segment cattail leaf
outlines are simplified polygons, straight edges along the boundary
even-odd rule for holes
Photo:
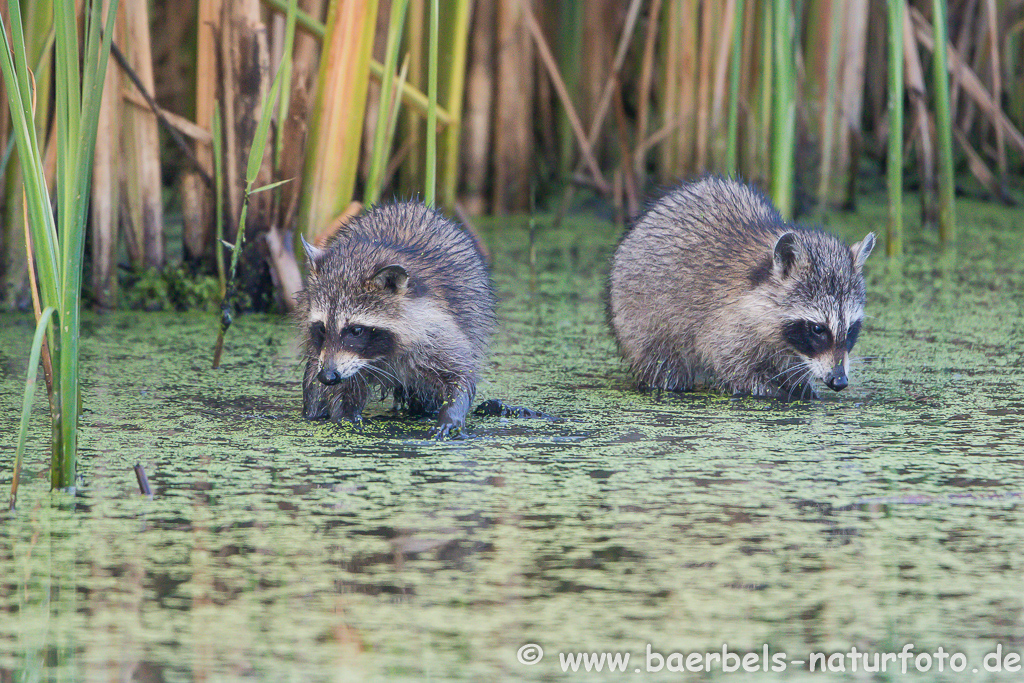
[[[271,189],[275,187],[279,187],[287,182],[290,182],[296,178],[287,178],[264,185],[249,190],[249,195],[250,197],[258,193],[265,193],[266,190]]]
[[[268,139],[270,125],[272,118],[271,111],[277,100],[284,74],[284,69],[279,68],[268,96],[264,101],[261,107],[261,118],[256,130],[249,154],[246,178],[247,184],[251,186],[257,178],[262,162]]]
[[[29,419],[34,398],[36,379],[41,356],[42,346],[48,324],[56,309],[51,306],[43,310],[37,322],[36,329],[31,348],[23,400],[21,421],[15,457],[11,494],[11,507],[13,508],[16,498],[21,467],[27,438]]]

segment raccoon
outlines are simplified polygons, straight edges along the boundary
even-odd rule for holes
[[[732,393],[785,398],[816,397],[814,379],[839,392],[848,385],[849,357],[864,319],[865,287],[862,268],[876,241],[872,232],[850,247],[831,234],[787,224],[767,198],[750,186],[731,179],[709,177],[678,187],[653,205],[624,236],[614,253],[609,284],[609,318],[621,352],[642,387],[670,390],[709,388]]]
[[[479,245],[469,232],[421,203],[405,202],[375,207],[346,225],[323,250],[303,242],[310,272],[304,292],[299,294],[299,314],[305,332],[304,415],[307,419],[347,420],[361,425],[362,413],[373,388],[379,388],[382,398],[392,393],[396,407],[406,407],[412,415],[438,412],[438,423],[431,433],[438,438],[453,436],[463,429],[494,324],[495,303],[487,267]]]

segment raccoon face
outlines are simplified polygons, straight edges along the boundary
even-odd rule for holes
[[[370,366],[374,361],[378,361],[391,355],[395,345],[394,335],[386,329],[364,325],[347,323],[339,330],[330,330],[322,320],[316,320],[310,323],[309,336],[311,351],[319,357],[318,380],[325,385],[334,385]]]
[[[849,356],[859,334],[862,322],[863,312],[848,327],[839,322],[830,324],[817,317],[786,321],[783,326],[783,338],[802,358],[807,369],[814,377],[823,381],[833,390],[840,391],[848,385]]]
[[[303,238],[311,275],[306,298],[308,302],[308,353],[319,360],[317,377],[324,385],[335,385],[365,369],[372,374],[380,373],[372,365],[392,355],[398,344],[398,337],[391,328],[396,315],[393,303],[407,293],[409,276],[401,265],[391,264],[379,268],[368,277],[355,279],[326,260],[326,251],[309,245]]]
[[[844,254],[845,249],[829,249],[827,244],[800,244],[795,233],[788,233],[777,240],[774,257],[776,274],[796,280],[790,291],[794,300],[782,323],[782,339],[801,359],[809,375],[822,381],[835,392],[848,387],[849,355],[858,338],[864,315],[864,285],[861,267],[874,246],[874,234],[870,234]]]

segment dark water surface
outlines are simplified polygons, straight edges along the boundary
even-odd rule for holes
[[[616,230],[607,224],[578,221],[559,233],[538,223],[535,274],[530,272],[526,221],[481,226],[494,260],[501,326],[478,398],[496,397],[558,415],[560,422],[472,418],[472,438],[446,443],[425,440],[431,422],[392,416],[378,403],[364,432],[300,419],[301,391],[292,328],[279,318],[241,316],[229,333],[222,370],[208,369],[215,331],[213,316],[174,314],[87,315],[83,335],[82,488],[75,502],[48,492],[44,398],[38,399],[18,511],[0,518],[0,681],[711,680],[1021,680],[1020,672],[986,672],[986,653],[1024,653],[1024,247],[1018,213],[962,201],[960,253],[943,256],[930,240],[911,241],[912,254],[889,268],[881,252],[869,259],[868,315],[848,390],[816,402],[785,403],[704,395],[642,395],[633,390],[604,322],[603,281]],[[31,328],[27,317],[0,315],[0,486],[8,487]],[[841,655],[846,671],[808,674],[808,653],[889,653],[912,643],[912,654],[963,653],[963,674],[933,656],[928,673],[865,673]],[[719,652],[784,654],[787,671],[730,674],[669,672],[685,659],[669,657],[660,673],[647,645],[658,654]],[[630,652],[626,672],[563,673],[559,652]],[[849,240],[885,225],[881,209],[830,221]],[[153,501],[139,496],[131,466],[142,462],[156,491]],[[543,661],[524,666],[516,653],[532,642],[544,648]]]

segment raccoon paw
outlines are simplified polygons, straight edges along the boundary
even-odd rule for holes
[[[356,413],[352,415],[346,415],[339,417],[336,421],[337,424],[350,424],[356,432],[360,432],[363,430],[364,422],[361,413]]]
[[[453,439],[464,435],[462,427],[450,422],[442,422],[431,428],[429,435],[431,439],[440,441],[448,439]]]

